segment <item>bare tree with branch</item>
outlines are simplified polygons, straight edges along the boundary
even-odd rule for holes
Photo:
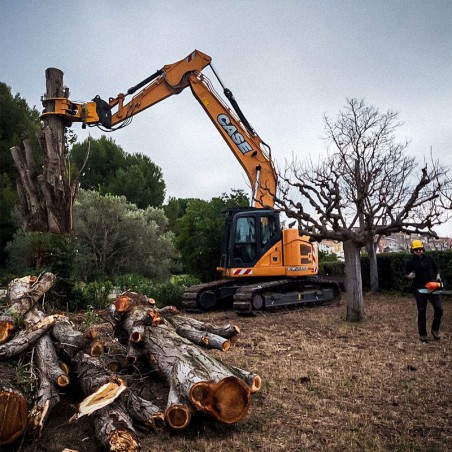
[[[347,321],[358,321],[364,318],[360,257],[362,247],[367,247],[370,259],[373,288],[378,287],[378,279],[375,244],[379,237],[401,232],[437,237],[434,228],[448,220],[450,208],[451,181],[447,177],[448,168],[433,161],[419,170],[415,159],[406,155],[407,142],[398,143],[394,133],[400,125],[397,113],[389,110],[383,114],[373,107],[367,107],[363,100],[347,99],[345,107],[334,121],[325,116],[326,138],[330,146],[328,156],[317,164],[311,161],[300,163],[295,157],[279,175],[279,185],[275,202],[289,217],[298,220],[300,233],[310,236],[313,241],[328,239],[344,242],[346,285],[348,297]]]

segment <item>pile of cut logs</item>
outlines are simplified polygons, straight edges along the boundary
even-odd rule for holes
[[[11,281],[8,287],[7,305],[0,315],[0,360],[5,360],[16,355],[27,354],[33,362],[39,382],[32,407],[22,393],[9,382],[2,381],[0,389],[0,446],[13,443],[23,436],[26,430],[36,436],[41,434],[53,409],[60,402],[60,392],[74,379],[84,398],[71,420],[75,421],[86,414],[93,420],[96,436],[106,450],[123,451],[137,451],[141,449],[140,442],[135,430],[137,425],[156,430],[160,428],[183,429],[188,426],[193,415],[198,410],[209,413],[220,422],[229,424],[239,422],[246,414],[250,406],[251,394],[260,390],[262,380],[257,374],[226,364],[212,357],[205,349],[210,348],[226,351],[235,343],[240,332],[238,326],[230,324],[220,327],[182,315],[173,307],[156,308],[154,301],[143,294],[128,291],[118,296],[109,311],[109,321],[81,331],[66,316],[58,314],[46,315],[37,303],[55,283],[56,277],[51,273],[45,273],[38,278],[29,276]],[[127,380],[140,365],[158,371],[169,387],[168,399],[165,407],[159,406],[144,398],[128,386]]]

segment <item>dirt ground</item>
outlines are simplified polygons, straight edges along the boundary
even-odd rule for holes
[[[235,322],[242,331],[239,342],[228,353],[212,352],[219,359],[259,374],[263,380],[262,390],[254,395],[250,413],[236,425],[221,425],[202,414],[196,415],[187,429],[181,432],[138,432],[144,451],[198,452],[205,451],[400,451],[452,451],[452,298],[443,298],[444,314],[441,341],[424,344],[418,341],[414,300],[408,297],[382,295],[365,298],[366,320],[358,324],[345,323],[346,299],[338,306],[265,313],[253,318],[237,317],[232,311],[192,315],[197,318],[219,324]],[[65,448],[88,452],[101,450],[88,418],[82,418],[72,424],[67,423],[80,399],[71,393],[63,397],[42,437],[36,441],[27,440],[7,450],[60,452]],[[165,393],[150,390],[157,405],[165,406]],[[433,312],[429,306],[429,322]]]

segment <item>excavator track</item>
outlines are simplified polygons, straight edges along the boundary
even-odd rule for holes
[[[252,315],[258,311],[280,307],[307,304],[328,304],[340,301],[340,288],[338,282],[321,280],[313,278],[308,280],[286,279],[256,282],[258,283],[248,284],[243,280],[221,280],[193,286],[187,289],[183,296],[182,305],[187,312],[201,312],[218,309],[225,300],[229,301],[229,309],[231,299],[234,310],[240,315]]]
[[[219,304],[219,300],[222,300],[228,297],[231,298],[236,289],[233,288],[237,282],[233,280],[219,280],[211,282],[192,286],[186,289],[183,295],[182,306],[187,312],[202,312],[211,310],[217,308]]]
[[[233,306],[238,315],[252,315],[257,311],[279,307],[288,306],[293,306],[307,304],[317,304],[324,305],[340,301],[340,287],[336,282],[315,280],[308,281],[304,281],[289,279],[280,279],[280,280],[264,282],[245,286],[238,288],[233,299]]]

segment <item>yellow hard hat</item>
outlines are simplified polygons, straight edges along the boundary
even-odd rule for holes
[[[411,250],[418,249],[423,249],[424,247],[423,242],[419,240],[413,240],[411,244]]]

